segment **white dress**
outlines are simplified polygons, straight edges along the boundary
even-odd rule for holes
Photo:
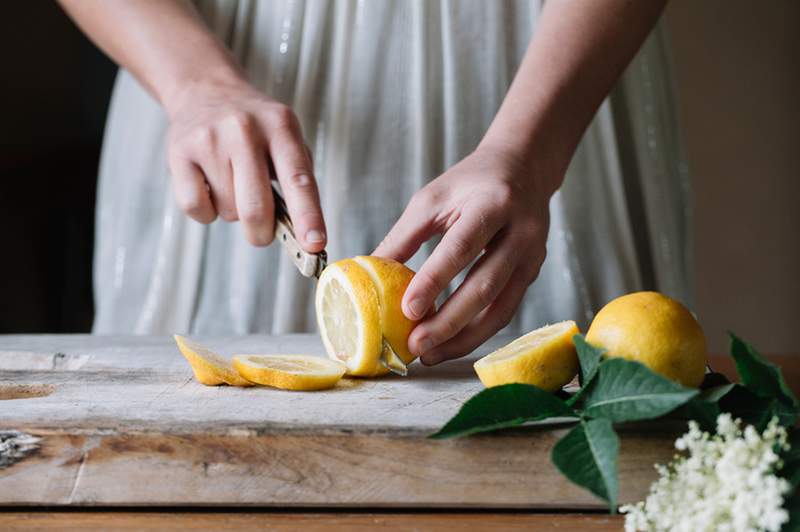
[[[330,259],[369,253],[387,233],[414,192],[475,148],[499,107],[535,27],[541,6],[533,1],[438,0],[425,2],[380,0],[216,0],[197,3],[206,21],[233,51],[257,87],[294,108],[313,153],[328,233]],[[178,332],[212,334],[277,333],[314,331],[313,282],[300,276],[279,245],[256,249],[247,243],[238,224],[217,221],[207,227],[189,219],[175,207],[165,155],[166,115],[127,71],[119,72],[107,122],[99,179],[94,280],[96,306],[95,333],[145,334]],[[547,259],[536,282],[531,286],[508,332],[522,332],[560,319],[575,319],[584,327],[602,304],[624,292],[654,287],[691,305],[688,183],[674,111],[663,36],[656,28],[610,98],[604,102],[577,150],[561,190],[553,197]],[[417,268],[430,251],[429,245],[409,262]]]

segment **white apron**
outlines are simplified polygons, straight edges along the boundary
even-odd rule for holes
[[[313,153],[326,222],[331,260],[369,253],[387,233],[413,193],[475,148],[499,107],[535,27],[541,5],[531,1],[442,0],[421,2],[378,0],[220,0],[198,2],[198,8],[214,31],[227,43],[259,89],[294,108]],[[182,333],[229,334],[314,331],[313,282],[300,276],[278,244],[258,249],[247,243],[238,224],[217,221],[207,227],[189,219],[175,206],[165,154],[166,115],[127,71],[119,72],[108,117],[99,177],[94,275],[96,310],[94,332],[128,334]],[[662,33],[657,28],[626,72],[614,94],[604,102],[577,150],[561,190],[553,197],[547,259],[507,331],[518,333],[561,319],[576,319],[583,328],[602,304],[624,292],[654,287],[691,305],[688,181],[675,117]],[[416,269],[432,249],[428,245],[409,262]]]

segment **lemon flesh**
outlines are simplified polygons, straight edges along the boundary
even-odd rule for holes
[[[368,377],[380,375],[387,371],[379,363],[383,340],[381,330],[379,297],[373,282],[367,271],[352,259],[344,259],[329,265],[322,272],[317,287],[315,305],[318,325],[325,349],[330,358],[345,363],[348,375]]]
[[[574,321],[565,321],[537,329],[517,339],[477,361],[473,366],[482,383],[487,387],[513,383],[531,384],[550,392],[554,392],[572,380],[578,372],[579,364],[572,337],[580,332]]]
[[[233,359],[233,366],[243,377],[255,383],[287,390],[306,391],[333,388],[345,373],[346,367],[343,363],[323,358],[306,355],[235,355]]]
[[[180,351],[189,363],[198,382],[210,386],[225,384],[236,386],[252,386],[251,382],[242,377],[236,370],[229,360],[199,344],[179,335],[173,335]]]
[[[698,387],[704,378],[707,356],[705,336],[700,325],[688,310],[677,301],[657,292],[637,292],[616,298],[600,310],[592,322],[586,336],[587,342],[607,350],[607,357],[618,357],[642,363],[654,371],[685,386]]]

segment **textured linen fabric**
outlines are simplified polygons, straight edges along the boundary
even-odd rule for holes
[[[413,193],[475,148],[499,107],[534,29],[542,5],[532,1],[246,0],[216,0],[196,4],[210,27],[227,43],[259,89],[294,108],[314,156],[332,260],[371,252],[397,219]],[[96,333],[200,333],[209,334],[282,333],[314,330],[313,282],[300,276],[278,244],[261,249],[248,245],[238,224],[217,221],[206,227],[187,218],[175,206],[165,154],[167,120],[163,110],[126,71],[119,72],[109,113],[99,176],[95,261]],[[552,198],[547,260],[507,332],[522,332],[556,320],[575,319],[584,327],[602,304],[624,292],[655,287],[690,304],[687,180],[674,114],[663,37],[657,28],[626,72],[613,95],[604,102],[578,148],[561,190]],[[417,269],[432,248],[430,243],[409,262]]]

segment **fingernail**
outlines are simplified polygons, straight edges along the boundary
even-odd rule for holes
[[[318,230],[309,230],[306,234],[305,238],[307,243],[316,243],[324,241],[325,237],[324,233]]]
[[[433,340],[429,337],[423,337],[425,338],[421,339],[419,343],[420,345],[421,354],[427,353],[429,351],[434,347],[434,343]]]
[[[418,319],[422,317],[426,309],[425,304],[423,300],[419,298],[410,301],[407,306],[413,318]]]

